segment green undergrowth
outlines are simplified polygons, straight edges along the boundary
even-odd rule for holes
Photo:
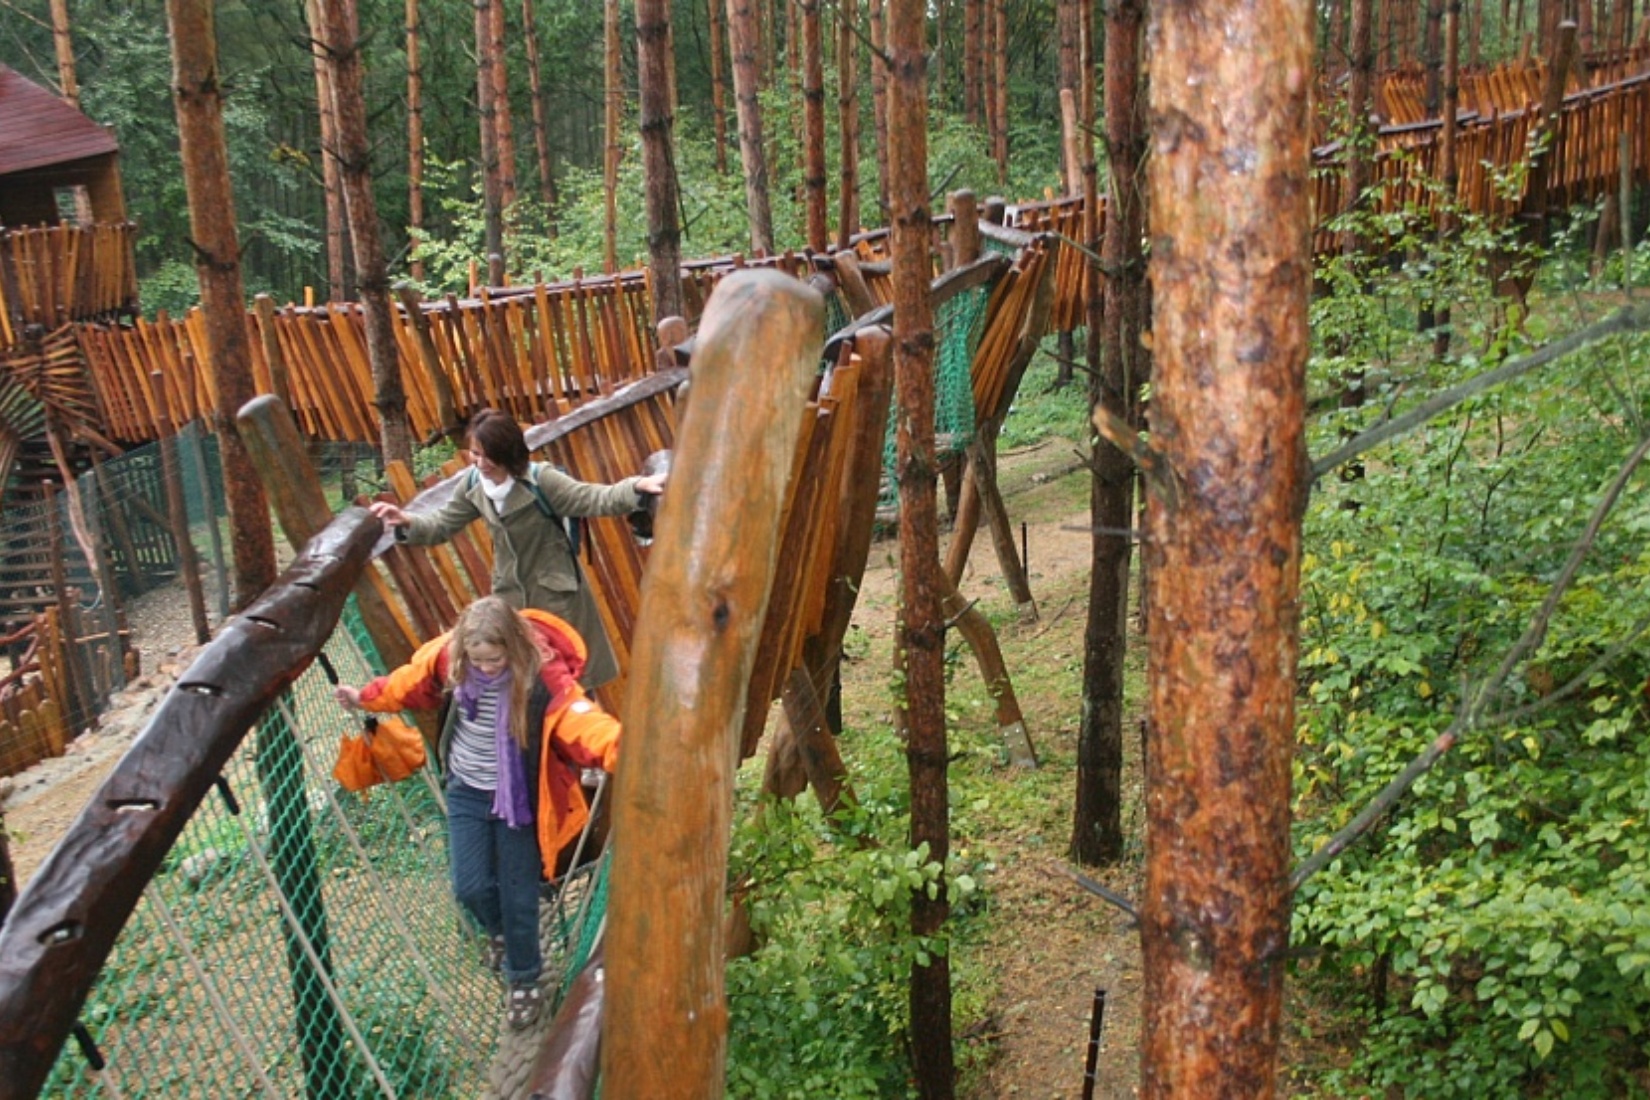
[[[909,933],[910,891],[937,887],[940,865],[909,845],[909,796],[904,749],[890,722],[898,688],[891,670],[892,591],[864,592],[845,647],[843,732],[838,742],[859,804],[832,827],[810,793],[791,804],[759,803],[760,763],[744,766],[729,881],[744,882],[758,951],[729,965],[727,976],[730,1016],[729,1097],[911,1097],[908,1019],[909,969],[914,958],[944,951],[951,968],[956,1059],[965,1087],[992,1053],[982,1033],[997,983],[984,949],[995,922],[1014,922],[1024,915],[999,910],[993,882],[1011,860],[1063,856],[1070,835],[1082,615],[1069,609],[1057,622],[1021,623],[1003,587],[983,578],[969,590],[995,630],[1042,763],[1035,771],[1009,767],[994,708],[967,646],[954,632],[947,637],[946,661],[951,859],[944,875],[953,912],[944,939],[923,942]],[[1082,433],[1082,409],[1036,383],[1034,367],[1030,415],[1046,418],[1050,432],[1069,439]],[[1087,574],[1081,571],[1041,581],[1035,592],[1044,607],[1082,607]],[[1077,479],[1067,475],[1034,490],[1058,498]],[[1068,405],[1068,414],[1050,414],[1036,405],[1045,399]],[[893,544],[878,544],[872,558],[880,561]]]

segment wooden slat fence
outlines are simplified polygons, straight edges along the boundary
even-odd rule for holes
[[[136,228],[132,223],[83,225],[63,225],[0,229],[0,348],[9,347],[21,339],[25,327],[34,324],[54,329],[68,321],[100,319],[136,310],[137,284],[132,248]]]

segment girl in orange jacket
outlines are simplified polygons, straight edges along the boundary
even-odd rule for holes
[[[599,767],[611,772],[616,763],[619,722],[586,697],[578,682],[586,657],[585,643],[569,624],[549,613],[532,609],[516,612],[503,599],[489,595],[466,608],[452,631],[423,645],[405,665],[359,689],[341,685],[335,694],[340,704],[376,712],[438,708],[450,694],[452,703],[438,743],[438,758],[446,778],[450,855],[455,896],[487,934],[487,959],[508,981],[507,1020],[514,1029],[528,1027],[539,1017],[542,964],[538,933],[539,878],[554,879],[557,856],[579,833],[589,816],[579,779],[582,767]]]

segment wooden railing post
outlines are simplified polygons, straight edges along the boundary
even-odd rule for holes
[[[693,369],[693,397],[678,436],[672,479],[658,516],[656,542],[643,588],[616,785],[612,889],[609,906],[607,1011],[601,1053],[604,1094],[612,1100],[668,1097],[713,1099],[723,1095],[727,1014],[723,990],[723,908],[735,765],[749,680],[775,571],[780,522],[803,413],[823,342],[823,303],[817,293],[783,274],[754,270],[730,274],[713,293],[699,330]]]

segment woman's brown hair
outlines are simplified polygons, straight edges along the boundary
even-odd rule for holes
[[[513,417],[492,409],[481,409],[475,413],[470,422],[468,432],[471,449],[478,451],[494,464],[516,478],[526,477],[529,469],[530,457],[522,428]]]

